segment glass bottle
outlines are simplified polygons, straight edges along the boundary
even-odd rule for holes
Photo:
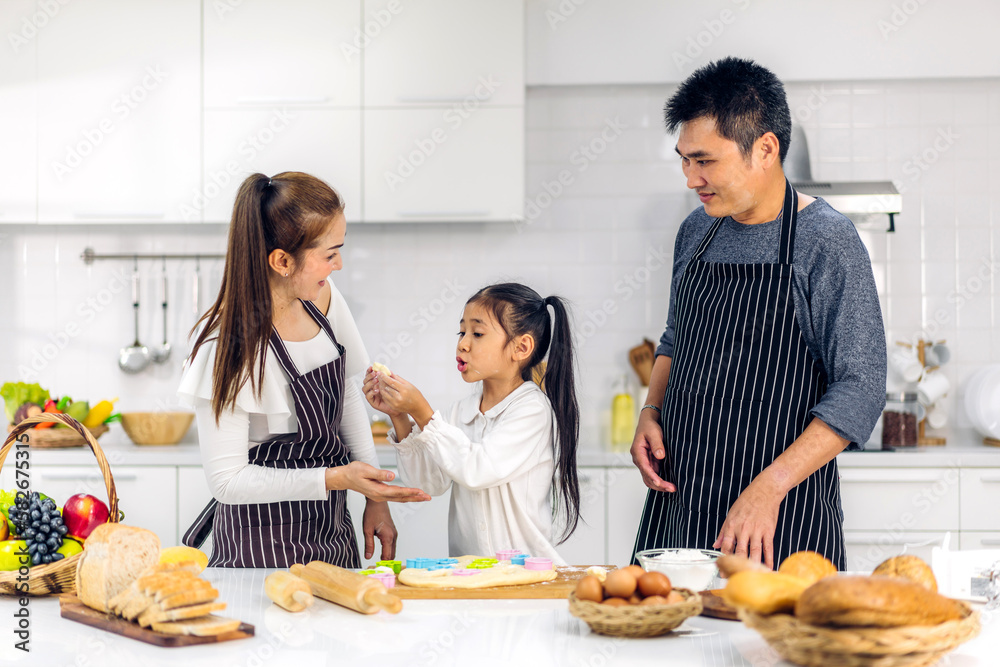
[[[634,437],[636,425],[635,403],[633,396],[628,387],[628,376],[624,374],[615,386],[615,393],[612,400],[611,415],[611,449],[616,452],[629,450]]]

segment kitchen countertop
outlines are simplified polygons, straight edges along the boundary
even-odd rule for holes
[[[239,570],[209,568],[205,574],[229,606],[221,615],[236,617],[255,626],[257,635],[250,639],[181,648],[156,647],[60,618],[56,597],[30,599],[31,654],[13,649],[13,613],[17,606],[14,598],[0,598],[0,664],[93,667],[176,665],[182,660],[186,667],[308,667],[341,664],[379,666],[483,667],[497,665],[600,667],[607,664],[742,667],[787,667],[756,633],[739,623],[698,617],[687,620],[678,631],[656,639],[617,639],[591,633],[584,623],[569,614],[565,600],[406,600],[401,614],[364,616],[319,599],[309,610],[294,615],[275,606],[264,596],[264,579],[271,569]],[[1000,632],[995,631],[999,613],[986,614],[980,606],[984,628],[980,636],[950,653],[951,664],[967,666],[994,664],[1000,649]]]
[[[866,451],[846,452],[838,456],[838,466],[843,467],[892,467],[911,468],[934,467],[1000,467],[1000,447],[984,446],[981,438],[969,430],[950,434],[947,446],[915,447],[910,451],[878,451],[878,443],[870,443]],[[172,446],[135,446],[118,425],[114,427],[98,441],[112,466],[132,465],[141,466],[173,465],[178,466],[201,466],[201,461],[196,429],[192,427],[180,444]],[[94,465],[94,456],[87,447],[59,449],[31,449],[32,462],[42,465]],[[613,452],[594,449],[581,449],[578,453],[578,465],[586,467],[634,467],[628,452]],[[395,466],[395,451],[390,445],[377,445],[376,449],[381,466]]]

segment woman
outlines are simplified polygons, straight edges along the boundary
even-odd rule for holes
[[[361,567],[346,499],[346,489],[356,490],[368,498],[363,521],[367,559],[374,553],[374,534],[382,541],[382,558],[394,557],[396,532],[386,502],[430,500],[421,490],[389,486],[393,473],[378,469],[362,395],[349,377],[364,372],[369,360],[345,301],[327,280],[331,272],[341,269],[346,223],[339,195],[321,180],[300,172],[284,172],[271,178],[257,173],[244,180],[237,194],[230,229],[225,270],[217,300],[195,327],[197,334],[178,393],[195,407],[205,471],[214,498],[184,535],[183,543],[198,547],[213,532],[212,567],[286,567],[292,563],[319,560],[350,568]]]

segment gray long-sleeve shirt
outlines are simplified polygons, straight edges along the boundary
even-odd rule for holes
[[[839,435],[849,440],[853,450],[868,440],[885,404],[886,346],[882,315],[869,256],[852,222],[820,198],[798,212],[793,261],[792,295],[798,323],[811,354],[821,365],[828,382],[827,392],[811,412]],[[777,263],[779,250],[780,219],[756,225],[745,225],[726,218],[702,257],[704,261],[726,263]],[[671,296],[666,328],[655,354],[673,356],[674,318],[678,285],[686,267],[714,220],[700,206],[683,221],[675,241]]]

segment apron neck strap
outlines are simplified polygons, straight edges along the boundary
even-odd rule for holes
[[[783,207],[781,215],[781,223],[779,257],[779,263],[788,265],[792,264],[794,249],[794,240],[797,221],[798,195],[786,178],[785,185],[785,194]]]

